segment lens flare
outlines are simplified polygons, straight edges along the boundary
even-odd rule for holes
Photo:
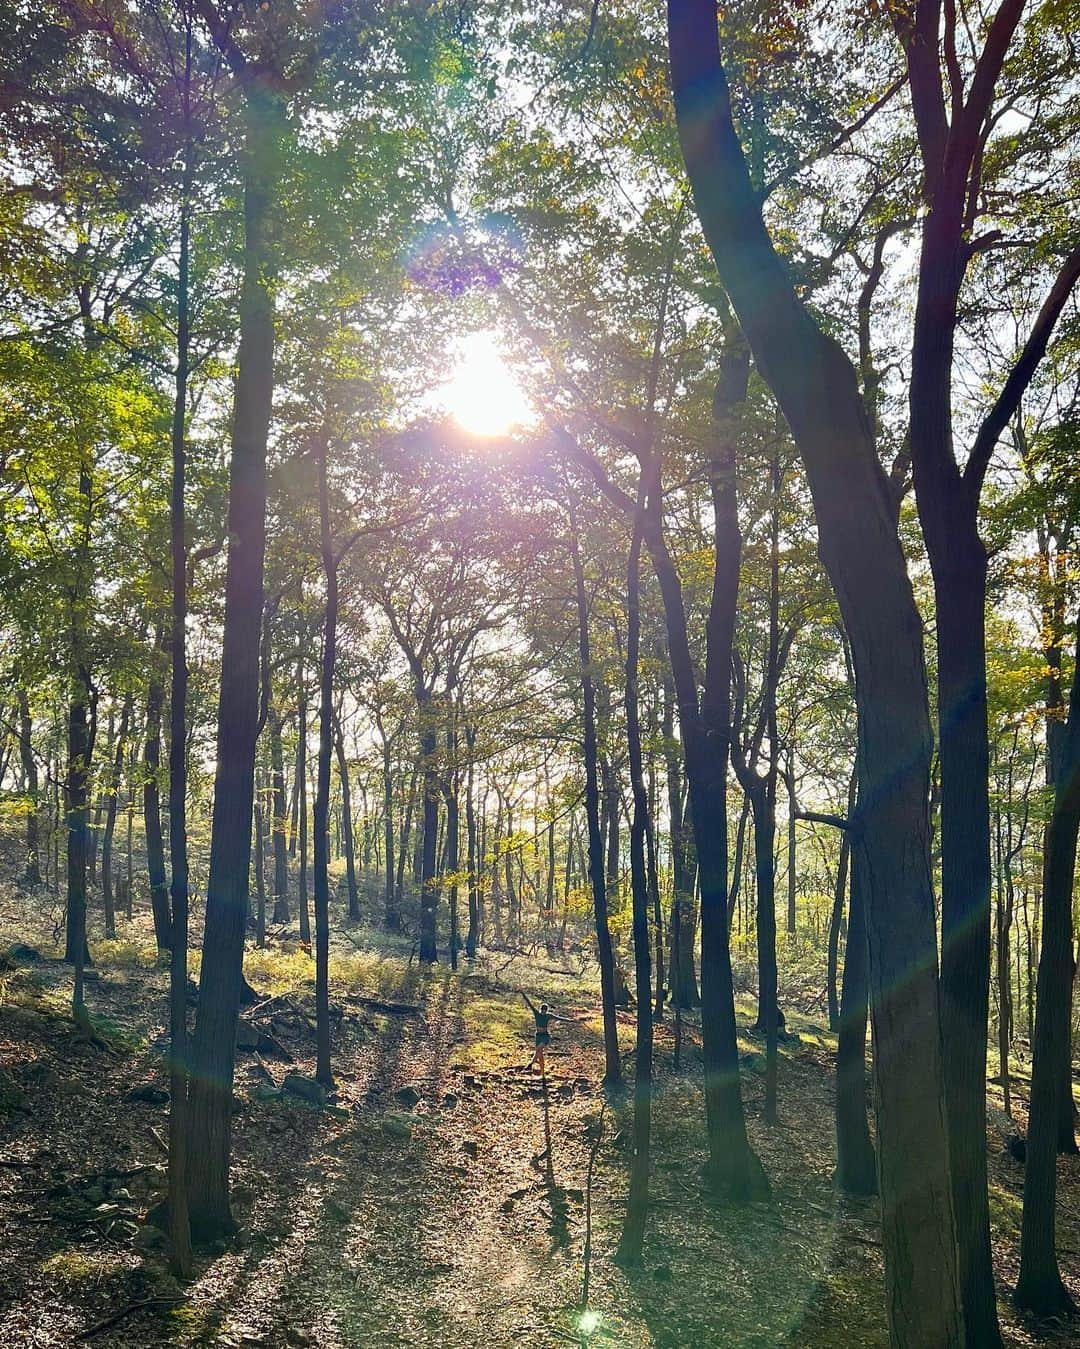
[[[503,357],[493,334],[488,331],[468,334],[459,342],[457,363],[438,394],[438,402],[464,431],[482,437],[501,436],[530,421],[533,414],[528,400]]]

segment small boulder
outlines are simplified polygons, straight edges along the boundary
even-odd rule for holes
[[[462,1145],[462,1149],[466,1155],[472,1158],[477,1158],[479,1149],[476,1140],[469,1139],[464,1141]]]
[[[24,1093],[11,1074],[0,1064],[0,1114],[10,1113],[20,1108],[24,1102]]]
[[[169,1100],[169,1095],[168,1091],[153,1084],[143,1084],[133,1088],[126,1093],[124,1100],[129,1103],[141,1102],[156,1106],[167,1104]]]
[[[421,1094],[414,1085],[406,1085],[399,1089],[395,1093],[395,1099],[406,1108],[410,1109],[419,1103],[421,1099]]]
[[[236,1046],[238,1050],[253,1052],[257,1050],[259,1045],[260,1034],[259,1029],[243,1018],[239,1018],[237,1024]]]
[[[7,954],[10,960],[18,964],[41,964],[44,958],[37,949],[22,943],[17,943],[9,947]]]
[[[145,1223],[136,1230],[133,1240],[134,1249],[144,1254],[162,1249],[165,1245],[167,1239],[165,1233],[157,1226],[150,1223]]]
[[[319,1108],[326,1104],[327,1096],[326,1088],[314,1079],[295,1073],[288,1073],[282,1084],[282,1092],[296,1096]]]

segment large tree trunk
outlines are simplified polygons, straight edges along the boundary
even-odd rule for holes
[[[148,690],[143,765],[143,808],[149,884],[156,941],[159,952],[168,951],[171,946],[171,920],[169,908],[169,889],[165,866],[164,847],[161,826],[159,775],[160,768],[161,724],[164,699],[164,688],[159,666],[163,645],[163,634],[160,626],[155,634],[152,658],[152,671]]]
[[[591,673],[591,663],[588,606],[583,565],[578,544],[576,521],[571,517],[571,553],[575,582],[581,684],[583,699],[584,764],[586,780],[585,797],[589,867],[600,974],[605,1054],[604,1084],[611,1090],[620,1088],[623,1080],[616,1017],[614,955],[608,919],[606,881],[600,819],[600,792],[597,741],[595,688]]]
[[[1000,1344],[991,1253],[986,1161],[986,1064],[988,1037],[991,903],[989,771],[985,639],[986,553],[977,531],[976,506],[955,466],[943,474],[929,468],[923,439],[943,436],[951,446],[951,431],[936,423],[927,429],[925,411],[936,395],[920,366],[918,335],[913,363],[911,440],[916,497],[934,578],[938,664],[937,720],[939,735],[941,887],[941,1006],[946,1098],[961,1287],[967,1344],[981,1348]],[[946,382],[951,370],[951,341],[944,359]],[[946,394],[942,417],[950,416]],[[917,335],[930,320],[923,316]],[[944,451],[952,466],[952,450]]]
[[[858,708],[863,826],[854,845],[868,878],[867,908],[877,1088],[880,1188],[890,1334],[895,1346],[959,1346],[963,1333],[944,1094],[933,894],[929,852],[928,790],[931,741],[921,627],[897,534],[893,507],[853,368],[839,346],[819,329],[796,295],[766,232],[736,133],[719,48],[716,9],[710,0],[668,0],[669,35],[679,135],[701,221],[721,277],[762,374],[776,394],[803,457],[815,505],[820,552],[838,598],[854,657]]]
[[[228,1199],[233,1075],[248,891],[260,666],[260,634],[263,606],[267,440],[273,400],[274,323],[271,284],[273,268],[267,233],[276,182],[275,159],[285,115],[277,94],[253,83],[246,89],[245,250],[233,423],[228,525],[228,552],[215,785],[198,1016],[192,1054],[187,1166],[192,1231],[202,1237],[219,1237],[235,1230]]]
[[[1056,1154],[1063,1101],[1061,1079],[1070,1077],[1070,1008],[1074,972],[1072,948],[1072,897],[1080,819],[1080,660],[1074,672],[1067,723],[1060,744],[1060,767],[1056,778],[1052,814],[1046,831],[1043,871],[1043,931],[1038,971],[1032,1075],[1021,1240],[1021,1265],[1015,1300],[1024,1308],[1043,1316],[1068,1314],[1074,1304],[1059,1275],[1055,1250]],[[1078,647],[1080,651],[1080,626],[1077,622]]]

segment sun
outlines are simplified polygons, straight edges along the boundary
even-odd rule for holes
[[[493,438],[507,434],[514,429],[533,420],[534,412],[529,401],[502,355],[493,332],[481,331],[466,335],[456,344],[457,362],[436,396],[446,413],[465,431],[476,436]]]

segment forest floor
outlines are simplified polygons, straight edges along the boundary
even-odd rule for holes
[[[657,1026],[653,1196],[643,1266],[628,1274],[612,1262],[625,1202],[629,1128],[626,1107],[603,1107],[601,1030],[593,975],[571,957],[489,958],[420,972],[404,947],[359,927],[336,936],[331,960],[337,1091],[329,1110],[278,1090],[286,1074],[313,1072],[312,962],[293,940],[248,953],[245,972],[263,1001],[246,1015],[263,1047],[239,1052],[235,1094],[233,1197],[242,1232],[234,1245],[200,1254],[194,1280],[181,1290],[167,1273],[160,1233],[141,1222],[164,1182],[166,976],[137,924],[122,943],[90,942],[98,976],[88,985],[88,1003],[108,1049],[78,1042],[69,1018],[70,972],[18,891],[0,890],[0,951],[20,942],[36,947],[40,960],[16,951],[0,968],[0,1340],[2,1346],[321,1346],[625,1346],[822,1347],[885,1346],[881,1258],[875,1205],[843,1206],[833,1190],[833,1039],[821,1025],[792,1016],[780,1066],[780,1126],[768,1130],[760,1119],[762,1046],[743,1025],[740,1035],[749,1128],[773,1185],[772,1202],[737,1211],[711,1206],[700,1197],[699,1171],[705,1155],[698,1027],[685,1024],[683,1071],[674,1075],[672,1025]],[[1008,1345],[1080,1343],[1076,1330],[1020,1323],[1007,1298],[1016,1274],[1022,1171],[990,1131],[991,1200],[1003,1327]],[[1059,1239],[1074,1294],[1080,1299],[1080,1163],[1061,1160]],[[520,989],[581,1021],[557,1026],[546,1082],[527,1072],[532,1026]],[[593,1259],[588,1316],[580,1316],[587,1173],[599,1130],[592,1198]],[[620,1024],[627,1074],[632,1072],[633,1017]]]

